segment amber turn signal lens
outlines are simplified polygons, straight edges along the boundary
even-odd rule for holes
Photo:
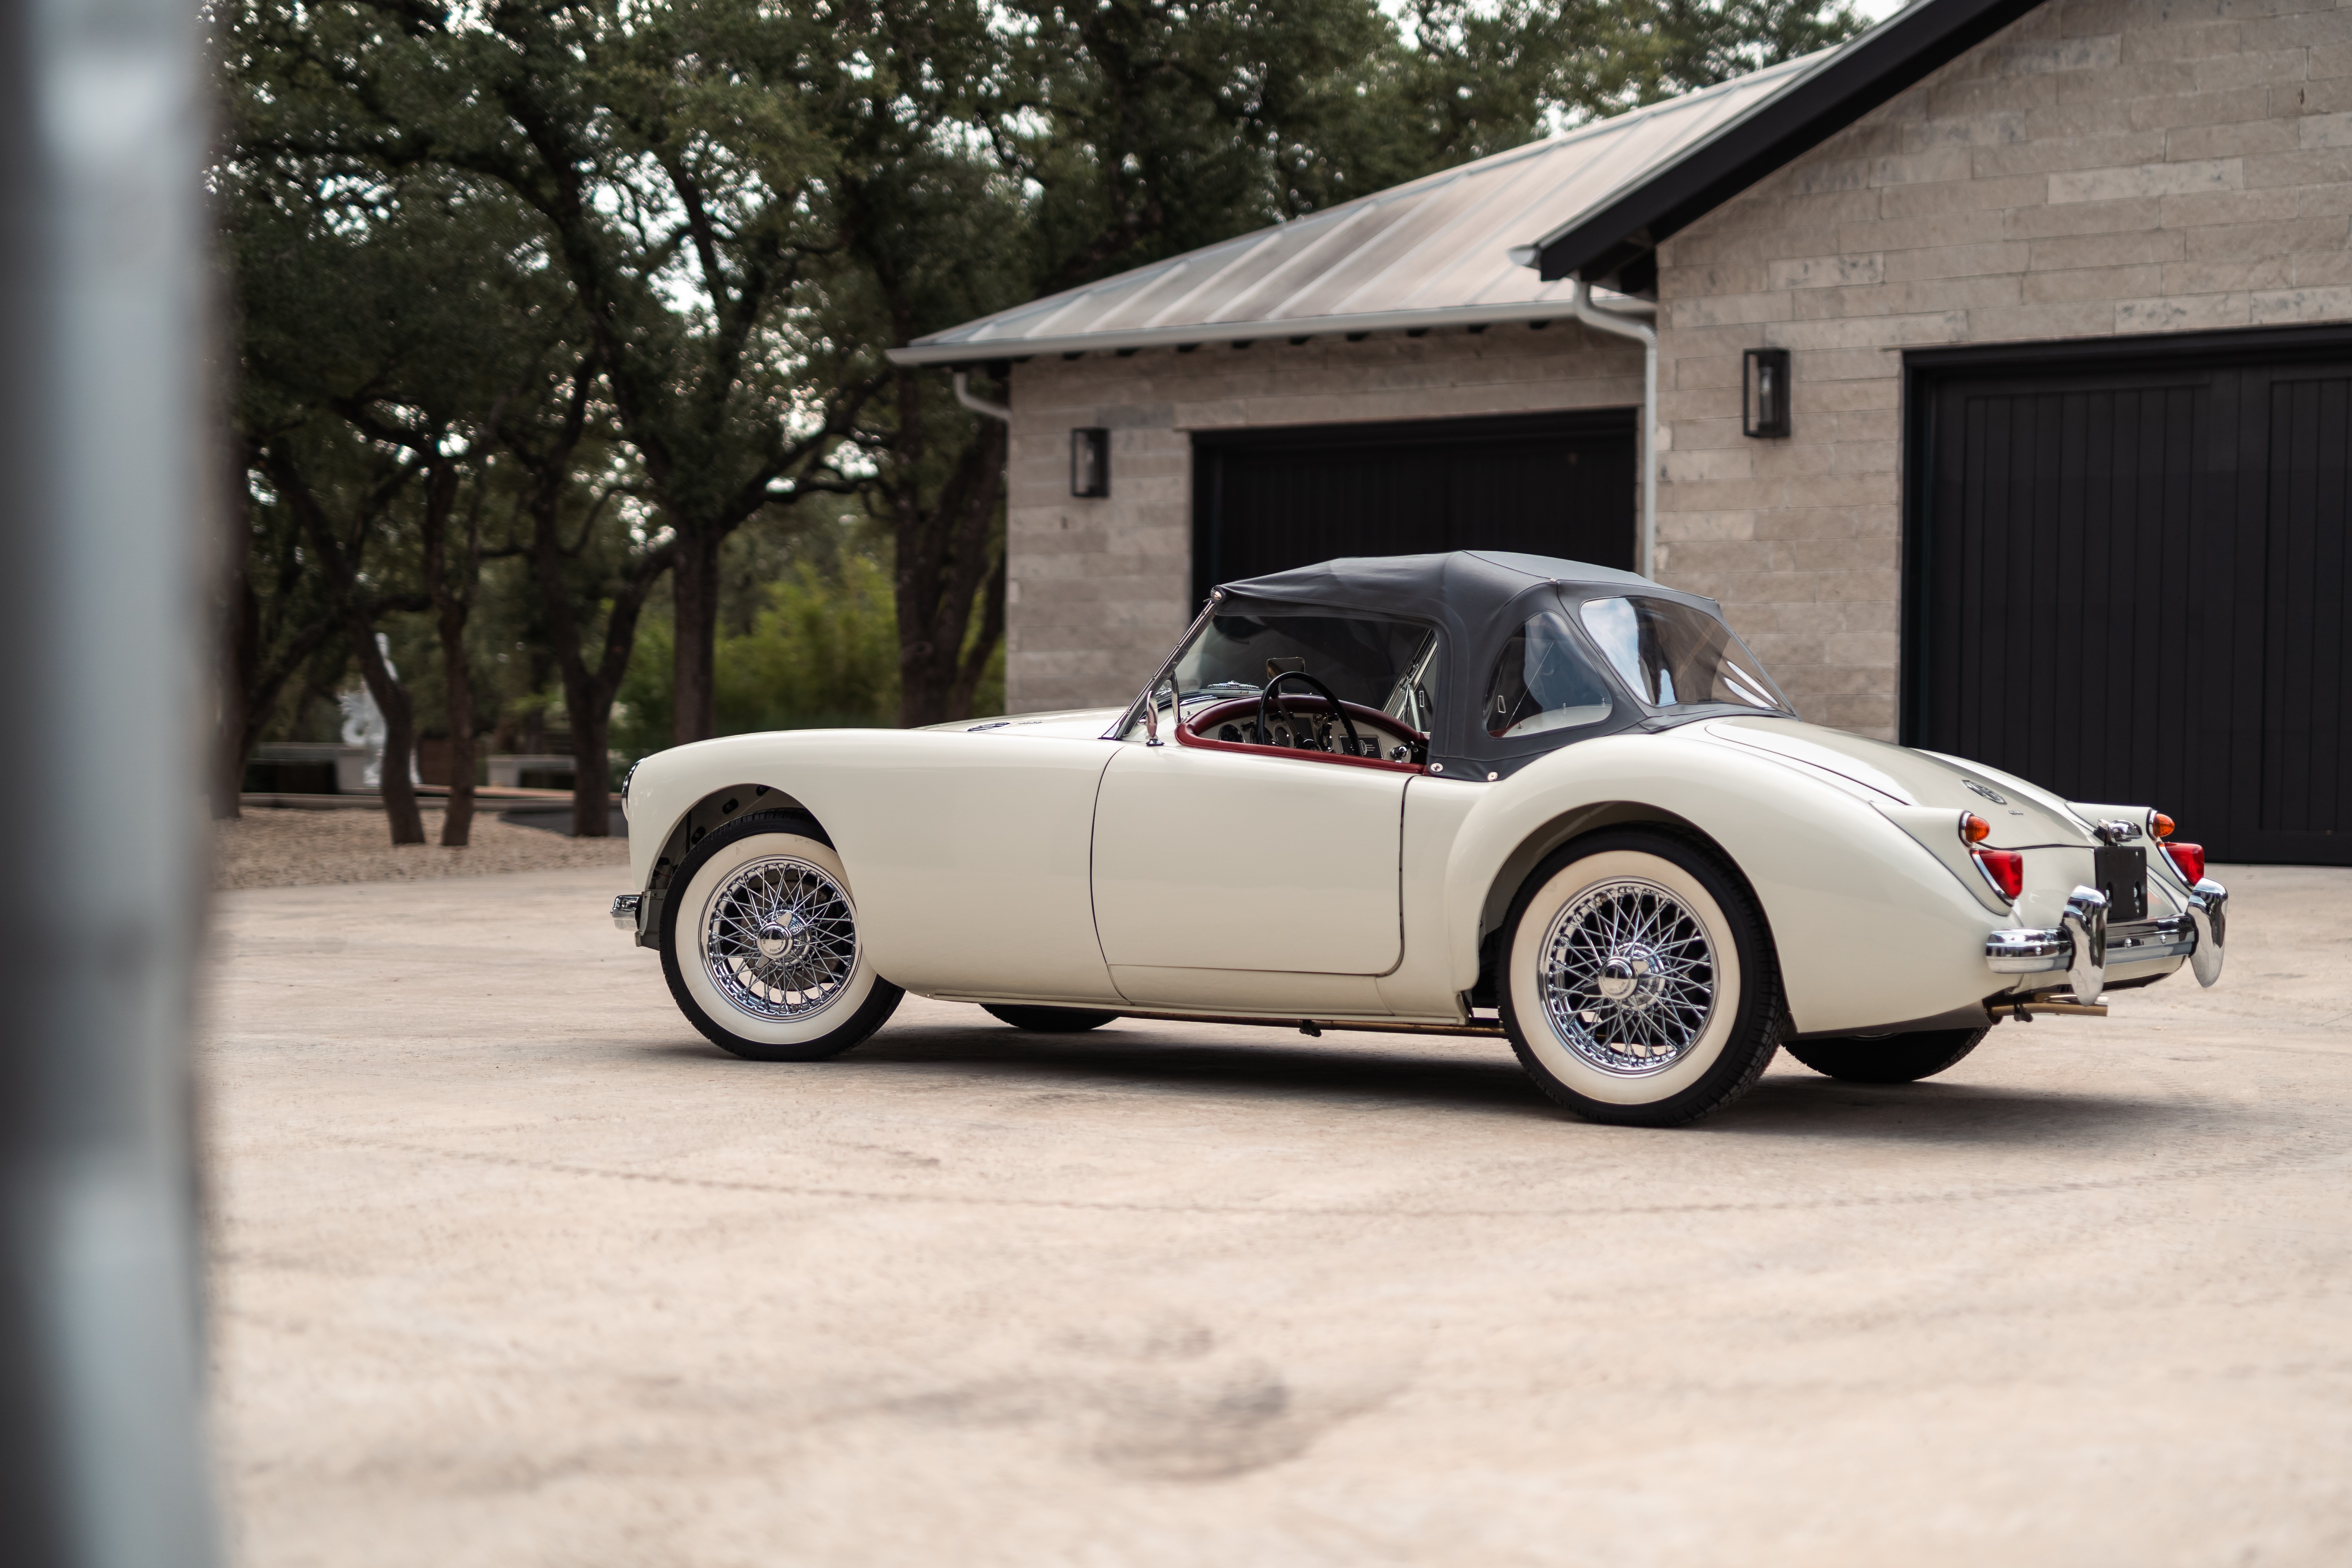
[[[2193,885],[2204,877],[2206,864],[2205,852],[2201,845],[2187,843],[2166,843],[2161,847],[2184,879]]]
[[[2013,901],[2021,895],[2023,881],[2023,856],[2017,851],[1975,848],[1972,853],[1990,881],[2003,897]]]
[[[1973,813],[1964,813],[1960,824],[1960,835],[1964,842],[1971,845],[1979,843],[1989,837],[1991,830],[1990,825],[1986,819]]]
[[[2160,812],[2151,813],[2149,825],[2152,837],[2159,840],[2168,839],[2175,830],[2174,819]]]

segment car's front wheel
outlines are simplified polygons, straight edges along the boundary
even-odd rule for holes
[[[810,1061],[838,1055],[864,1040],[892,1014],[904,993],[877,974],[857,930],[856,911],[842,860],[813,823],[796,815],[771,814],[740,820],[706,835],[679,866],[662,911],[662,953],[666,978],[681,1010],[705,1037],[734,1055],[763,1061]]]
[[[1504,932],[1500,1013],[1519,1060],[1548,1096],[1595,1121],[1649,1126],[1685,1124],[1727,1106],[1751,1088],[1775,1053],[1784,1022],[1779,972],[1766,924],[1743,886],[1711,852],[1676,836],[1643,830],[1612,830],[1566,847],[1536,868],[1514,901]]]
[[[1922,1031],[1880,1037],[1834,1037],[1790,1042],[1785,1047],[1798,1061],[1818,1072],[1845,1081],[1884,1084],[1910,1083],[1941,1073],[1965,1058],[1987,1035],[1988,1029],[1965,1029]]]

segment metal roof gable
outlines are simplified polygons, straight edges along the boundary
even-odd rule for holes
[[[1804,58],[1775,89],[1743,105],[1741,110],[1548,233],[1537,242],[1537,265],[1545,281],[1581,276],[1596,279],[1611,277],[1631,260],[2036,7],[2043,0],[1916,0],[1910,6],[1840,47]]]
[[[887,353],[894,363],[953,365],[1037,355],[1537,321],[1571,317],[1570,279],[1612,281],[1664,238],[2038,5],[2042,0],[1920,0],[1845,44],[917,339]]]
[[[1038,354],[1569,318],[1569,286],[1540,278],[1518,258],[1531,234],[1569,220],[1664,156],[1702,136],[1801,65],[1792,62],[1477,161],[918,339],[889,355],[901,364],[954,364]]]

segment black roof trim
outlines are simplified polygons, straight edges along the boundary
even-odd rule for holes
[[[1913,5],[1789,83],[1775,94],[1543,245],[1537,263],[1546,282],[1579,275],[1601,283],[1664,239],[2031,11],[2043,0],[1916,0]]]
[[[2089,338],[1946,345],[1904,350],[1902,358],[1906,371],[1934,375],[1981,369],[2039,368],[2135,364],[2152,360],[2205,364],[2230,359],[2273,360],[2311,355],[2342,356],[2352,348],[2352,323],[2321,322]]]

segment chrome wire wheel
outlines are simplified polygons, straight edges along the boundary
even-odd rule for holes
[[[760,858],[737,868],[713,893],[706,905],[700,933],[704,968],[719,994],[734,1007],[763,1021],[793,1022],[824,1011],[842,995],[857,970],[858,948],[854,912],[845,891],[831,873],[806,858],[788,855]]]
[[[1537,987],[1547,1022],[1562,1045],[1591,1067],[1618,1078],[1640,1078],[1665,1071],[1688,1056],[1705,1035],[1717,1002],[1717,963],[1705,924],[1673,891],[1643,879],[1619,878],[1591,885],[1559,911],[1546,931],[1537,961]]]

